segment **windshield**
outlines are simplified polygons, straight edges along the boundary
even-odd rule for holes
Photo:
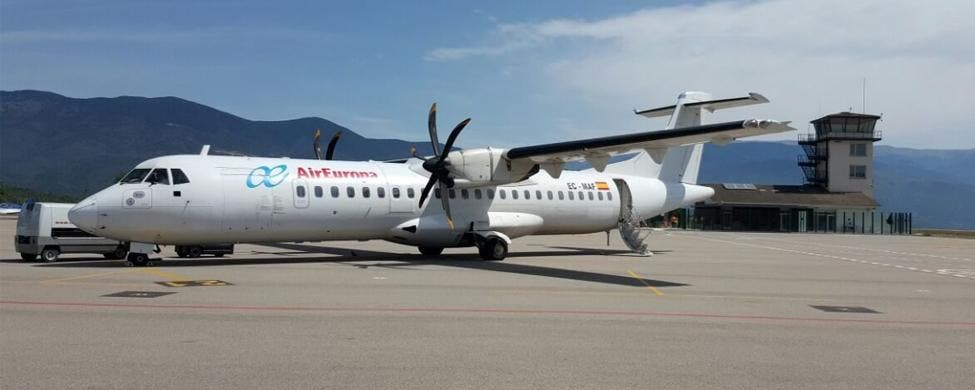
[[[120,180],[119,184],[126,184],[139,183],[143,180],[150,170],[148,169],[144,169],[136,168],[131,171]]]

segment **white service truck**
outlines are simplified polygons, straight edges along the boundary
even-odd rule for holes
[[[55,262],[62,253],[99,253],[108,259],[122,259],[126,257],[128,250],[126,244],[118,241],[92,235],[79,229],[68,220],[67,213],[75,204],[65,203],[43,203],[29,202],[23,206],[17,221],[15,240],[15,250],[21,254],[21,258],[26,261],[34,261],[39,254],[43,261],[50,262]]]

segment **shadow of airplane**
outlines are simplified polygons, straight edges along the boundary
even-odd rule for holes
[[[436,265],[495,272],[500,272],[644,288],[649,285],[655,287],[671,287],[688,286],[682,283],[592,272],[504,262],[483,261],[475,254],[451,254],[432,257],[411,253],[378,252],[366,250],[284,243],[263,243],[257,245],[287,250],[330,255],[326,257],[291,257],[289,252],[255,252],[275,256],[240,259],[221,257],[198,258],[194,259],[168,258],[155,264],[170,267],[224,266],[266,264],[303,264],[326,263],[345,264],[361,268],[375,267],[396,268],[423,265]],[[557,251],[533,251],[508,253],[510,258],[527,257],[598,255],[616,255],[632,253],[625,250],[601,249],[566,247],[550,247]],[[32,265],[36,267],[79,268],[118,268],[127,266],[125,261],[98,260],[82,258],[70,258],[54,263],[45,263]],[[4,262],[23,262],[19,260],[0,260]],[[377,264],[360,264],[371,261],[381,262]]]

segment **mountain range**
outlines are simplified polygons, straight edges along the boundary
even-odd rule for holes
[[[429,142],[367,138],[327,119],[312,117],[279,121],[252,121],[193,102],[175,97],[148,98],[131,96],[79,99],[41,91],[24,90],[20,91],[0,91],[0,184],[77,197],[86,195],[110,184],[137,163],[158,155],[198,153],[202,144],[214,145],[210,153],[313,158],[312,139],[315,129],[321,129],[323,147],[334,132],[342,130],[343,134],[336,150],[336,159],[361,160],[386,160],[406,157],[412,144],[423,154],[430,154]],[[874,150],[874,175],[875,195],[883,211],[909,211],[915,214],[915,226],[926,227],[975,229],[975,206],[970,201],[975,196],[975,150],[923,150],[877,145]],[[773,142],[735,142],[725,146],[706,145],[699,182],[706,183],[802,184],[803,177],[795,159],[802,151],[796,143]]]

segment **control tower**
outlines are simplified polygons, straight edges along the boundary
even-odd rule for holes
[[[799,142],[805,153],[798,158],[798,163],[804,173],[807,184],[820,186],[831,192],[861,192],[873,198],[873,143],[881,139],[881,131],[875,128],[876,122],[882,117],[875,115],[840,112],[811,121],[815,130],[815,134],[799,134]]]

